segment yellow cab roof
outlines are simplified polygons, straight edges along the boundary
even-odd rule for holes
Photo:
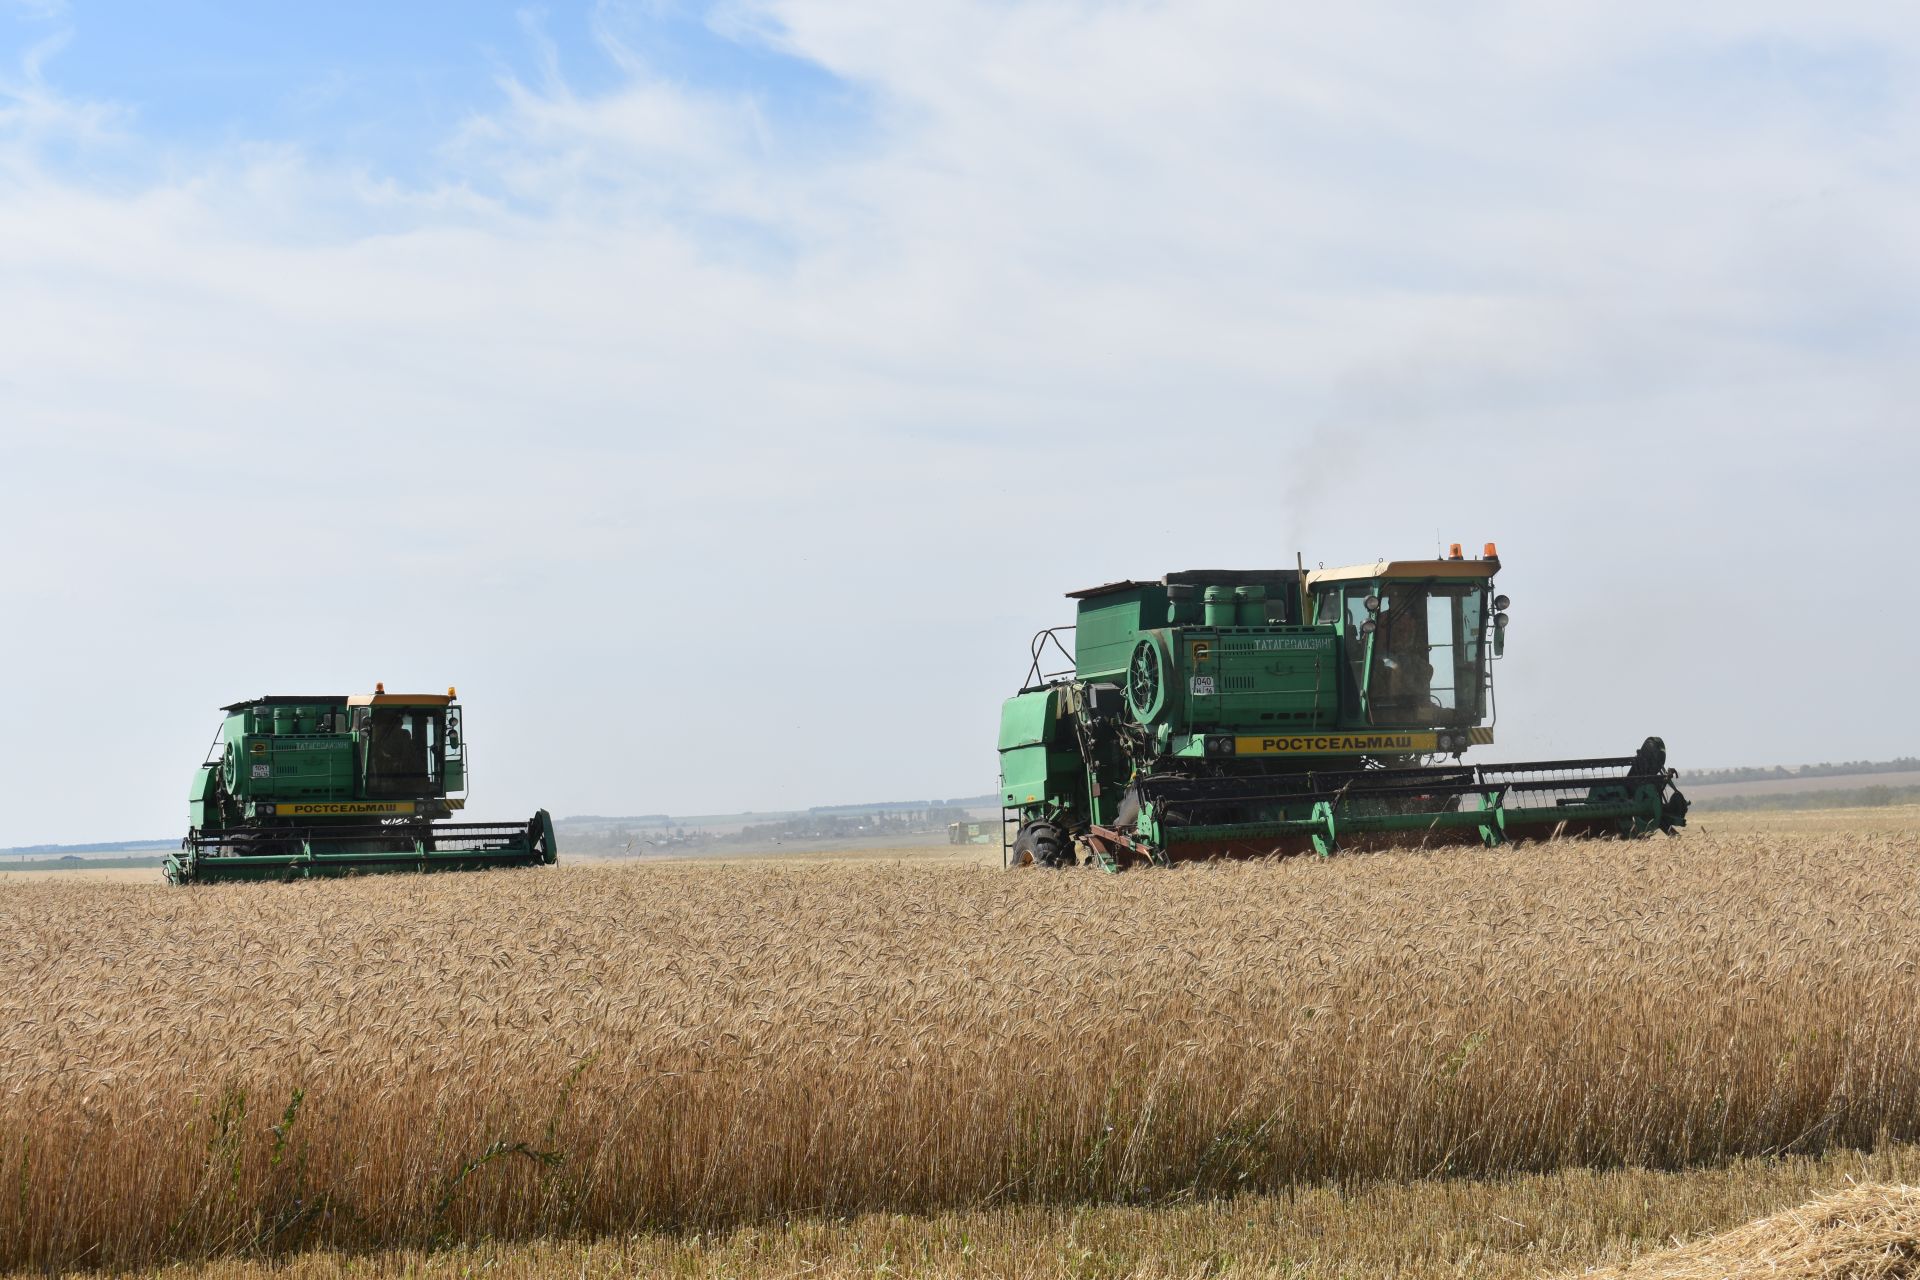
[[[410,694],[377,692],[379,693],[350,695],[346,701],[349,706],[445,706],[455,700],[450,694]]]
[[[1307,581],[1310,588],[1317,585],[1384,578],[1401,579],[1489,579],[1496,573],[1499,567],[1498,559],[1425,559],[1421,560],[1382,560],[1365,564],[1308,570]]]

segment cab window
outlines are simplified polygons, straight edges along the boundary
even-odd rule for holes
[[[1376,724],[1440,725],[1477,723],[1482,717],[1483,674],[1482,633],[1484,583],[1389,583],[1383,588],[1368,683],[1372,719]]]
[[[370,793],[380,791],[404,795],[438,787],[443,749],[440,713],[434,709],[411,707],[375,707],[366,724],[367,774]]]

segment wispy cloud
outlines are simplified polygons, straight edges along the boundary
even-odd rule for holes
[[[63,29],[37,39],[24,49],[12,74],[0,73],[0,154],[19,165],[41,148],[54,144],[90,147],[123,140],[128,113],[116,104],[72,99],[49,86],[45,67],[72,39],[71,29]]]
[[[0,639],[0,659],[72,685],[116,669],[105,690],[152,707],[155,671],[194,670],[204,614],[270,620],[291,607],[286,581],[406,583],[473,625],[276,629],[275,645],[168,694],[163,723],[298,672],[348,684],[385,671],[494,687],[490,804],[692,806],[962,790],[990,774],[991,717],[1029,630],[1059,619],[1061,588],[1199,563],[1341,559],[1498,537],[1522,602],[1501,733],[1516,749],[1618,749],[1660,729],[1696,764],[1910,749],[1849,708],[1871,704],[1866,673],[1786,719],[1751,691],[1778,687],[1790,582],[1892,611],[1889,626],[1920,619],[1880,587],[1913,440],[1920,235],[1914,24],[1881,5],[1505,6],[1149,4],[735,1],[705,24],[795,69],[778,91],[665,75],[629,24],[601,23],[617,83],[592,89],[556,54],[516,77],[414,178],[331,161],[275,139],[180,160],[132,191],[44,161],[51,146],[111,149],[138,121],[58,94],[43,51],[0,90],[0,146],[36,177],[0,196],[0,384],[8,474],[34,477],[0,518],[12,544],[62,548],[0,571],[11,600],[57,623]],[[1840,113],[1804,68],[1864,51],[1889,74]],[[703,764],[736,750],[742,715],[782,775],[747,794]],[[873,753],[872,726],[899,723],[905,698],[915,723],[948,726],[913,753]],[[556,705],[580,710],[566,770],[538,743]],[[855,104],[839,130],[809,127],[810,96]],[[39,756],[16,750],[0,767],[50,789]],[[172,815],[174,785],[155,783],[152,813]]]

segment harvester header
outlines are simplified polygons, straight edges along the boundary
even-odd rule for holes
[[[1490,542],[1481,558],[1467,558],[1456,543],[1446,558],[1382,561],[1332,569],[1192,570],[1073,591],[1077,622],[1035,636],[1026,686],[1003,707],[1000,745],[1003,802],[1015,833],[1007,850],[1014,865],[1064,865],[1085,859],[1109,866],[1226,854],[1243,856],[1398,844],[1485,843],[1555,834],[1638,835],[1683,824],[1687,803],[1672,786],[1662,741],[1649,737],[1634,756],[1468,766],[1466,751],[1493,743],[1493,661],[1504,655],[1509,600],[1492,589],[1501,561]]]
[[[543,809],[525,823],[442,822],[464,807],[468,762],[461,708],[451,687],[446,694],[387,693],[381,683],[371,695],[271,695],[230,703],[206,758],[195,773],[189,794],[190,828],[180,851],[165,862],[166,876],[175,884],[230,880],[286,879],[371,872],[454,870],[554,863],[557,851],[551,818]]]

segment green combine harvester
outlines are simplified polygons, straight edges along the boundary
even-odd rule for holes
[[[1499,556],[1490,542],[1482,559],[1468,559],[1455,543],[1447,557],[1312,570],[1192,571],[1074,591],[1078,623],[1037,634],[1026,686],[1003,706],[999,745],[1008,865],[1058,867],[1087,862],[1109,869],[1187,859],[1456,844],[1492,845],[1553,836],[1637,837],[1683,825],[1687,809],[1659,738],[1648,738],[1632,757],[1468,765],[1466,751],[1493,743],[1492,661],[1504,652],[1509,599],[1492,591]]]
[[[460,708],[450,687],[446,694],[389,694],[379,684],[372,695],[267,696],[230,705],[206,760],[195,772],[190,797],[191,826],[181,848],[164,863],[165,875],[175,885],[247,880],[283,880],[371,873],[482,869],[555,863],[557,848],[552,820],[544,809],[525,823],[442,822],[465,805],[466,758]]]

